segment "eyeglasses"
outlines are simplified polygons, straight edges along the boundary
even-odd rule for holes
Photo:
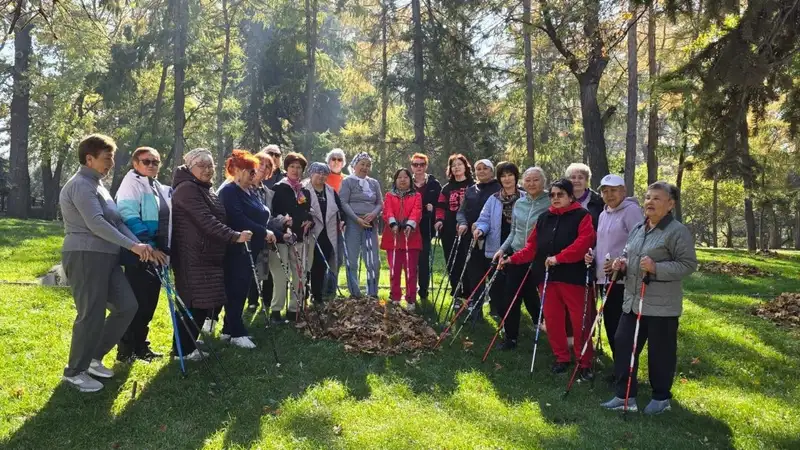
[[[271,153],[268,153],[269,156],[276,157],[278,158],[281,157],[281,153],[269,152]]]
[[[140,159],[139,162],[148,167],[152,165],[153,166],[158,167],[161,163],[161,161],[157,159]]]
[[[332,157],[330,159],[331,162],[342,162],[344,158]]]
[[[424,163],[413,162],[415,163],[411,163],[412,167],[422,167],[426,166],[426,163],[422,162]]]
[[[202,170],[213,170],[215,167],[216,166],[212,163],[199,163],[195,164],[195,166]]]
[[[567,196],[568,195],[564,192],[550,192],[549,195],[550,198],[563,198]]]

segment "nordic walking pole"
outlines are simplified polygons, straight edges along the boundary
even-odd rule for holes
[[[390,279],[394,279],[396,275],[396,264],[397,242],[397,232],[392,231],[393,237],[393,247],[391,263],[390,274]],[[396,225],[398,228],[399,230],[399,225]]]
[[[336,273],[334,273],[329,264],[326,257],[325,256],[319,243],[318,238],[316,239],[315,240],[315,246],[319,252],[326,267],[327,272],[325,272],[331,275],[331,276],[335,278],[336,277]],[[338,280],[336,280],[337,287],[336,285],[337,292],[341,295],[338,284]]]
[[[175,309],[176,309],[172,299],[171,293],[169,289],[167,289],[168,306],[169,306],[170,313],[173,326],[173,330],[175,338],[177,352],[179,357],[180,370],[183,377],[187,376],[184,360],[183,350],[182,350],[178,327],[177,324],[177,318]]]
[[[477,315],[476,314],[475,308],[480,308],[483,303],[482,302],[489,293],[500,271],[496,269],[495,271],[485,284],[484,290],[476,301],[470,303],[469,307],[467,310],[467,315],[456,332],[453,336],[449,345],[451,346],[456,340],[458,336],[465,326],[468,321],[472,320],[473,326],[475,325]],[[497,265],[494,261],[491,265]],[[478,311],[479,315],[481,312],[479,309]]]
[[[260,282],[257,279],[257,273],[253,256],[248,242],[245,242],[245,249],[249,257],[249,259],[254,278],[256,281],[257,291],[260,299],[262,296],[262,290]],[[276,345],[273,334],[268,332],[271,341],[273,352],[274,357],[276,364],[280,364],[276,348]],[[269,328],[269,316],[267,313],[266,308],[261,308],[264,312],[265,318],[265,328]]]
[[[608,293],[616,280],[618,272],[614,271],[612,275],[611,282],[608,286],[605,297],[598,312],[598,314],[593,323],[588,336],[591,336],[595,329],[599,330],[598,326],[600,323],[602,318],[602,314],[607,301]],[[568,383],[565,391],[562,395],[562,399],[567,397],[573,384],[580,365],[577,363],[575,368]],[[578,360],[581,361],[584,355],[587,350],[590,340],[587,339],[583,344],[581,352]]]
[[[527,279],[531,272],[532,265],[533,263],[529,264],[529,265],[524,277],[523,277],[522,281],[510,303],[505,314],[500,323],[497,330],[494,335],[482,358],[482,362],[484,362],[488,356],[493,347],[498,335],[502,329],[509,314],[519,296],[521,291],[524,286]]]
[[[369,228],[365,230],[366,245],[365,264],[367,272],[367,294],[369,297],[370,285],[370,279],[372,280],[372,284],[374,287],[375,296],[377,297],[377,282],[375,270],[375,264],[373,250],[374,250],[373,241],[374,234],[372,229]]]
[[[352,277],[352,271],[350,262],[349,257],[349,253],[347,249],[347,243],[345,237],[344,229],[340,229],[340,233],[342,240],[342,246],[343,250],[346,269],[346,277],[348,281],[348,291],[349,289],[349,285],[351,281]],[[337,287],[338,291],[338,278],[336,281]],[[356,277],[356,285],[358,285],[358,280]]]
[[[580,335],[580,341],[574,341],[575,345],[578,345],[577,342],[584,342],[585,338],[585,333],[586,319],[588,307],[588,298],[590,285],[589,280],[590,282],[591,264],[586,264],[585,286],[584,301],[582,316],[582,319]],[[582,360],[582,354],[580,359],[576,362],[576,368],[579,367]],[[590,254],[592,249],[589,249]]]
[[[405,268],[406,278],[406,287],[405,294],[407,298],[408,296],[408,292],[410,283],[410,268],[409,253],[408,234],[406,234],[404,229],[403,236],[404,236],[405,250],[405,260],[406,264]],[[405,299],[408,304],[408,298]]]
[[[447,334],[450,329],[464,310],[466,310],[471,300],[483,282],[487,277],[494,267],[493,264],[486,272],[473,290],[472,292],[465,302],[461,306],[448,325],[443,331],[438,339],[434,349],[438,347]]]
[[[463,282],[464,276],[472,255],[474,248],[477,244],[477,240],[473,235],[469,243],[466,259],[459,278],[459,281],[454,291],[452,296],[451,305],[454,304],[461,290],[463,290]],[[444,322],[448,322],[449,318],[453,311],[453,308],[448,308],[445,317]]]
[[[543,308],[546,298],[546,292],[549,276],[549,268],[546,268],[540,304],[540,308],[537,323],[532,359],[530,370],[530,373],[533,374],[533,370],[538,346],[538,342],[539,338],[543,315]]]
[[[646,287],[650,280],[649,273],[646,273],[642,280],[640,296],[638,306],[638,311],[635,328],[633,342],[633,346],[630,361],[628,378],[623,408],[623,419],[627,419],[628,404],[630,389],[633,375],[635,358],[636,356],[638,335],[640,327],[640,321],[642,316],[643,302],[646,290]]]
[[[603,317],[602,312],[598,314],[600,315],[599,324],[597,328],[598,338],[598,342],[595,349],[595,353],[599,353],[603,351],[602,342]],[[610,288],[606,290],[605,297],[601,297],[601,304],[605,304],[605,303],[610,292]],[[604,263],[610,261],[611,257],[609,253],[607,253],[604,259]],[[605,283],[608,284],[609,282],[608,274],[606,272],[605,277]],[[611,281],[611,285],[613,286],[614,281]]]
[[[452,264],[448,273],[448,283],[450,274],[455,267],[455,263],[458,258],[459,249],[462,235],[458,235],[454,247],[455,252]],[[446,299],[446,295],[443,295],[437,314],[437,322],[438,324],[438,319],[441,315]],[[461,284],[461,277],[458,282],[453,292],[452,296],[454,299]],[[447,321],[449,314],[446,314],[442,322],[443,323]],[[466,269],[466,261],[464,267]],[[463,275],[463,269],[462,271],[462,277]]]
[[[446,261],[445,271],[444,275],[440,280],[439,285],[436,291],[433,304],[433,311],[436,315],[435,321],[438,325],[440,312],[437,314],[437,305],[439,301],[440,295],[443,291],[443,286],[447,283],[449,283],[450,272],[454,263],[454,257],[460,241],[460,234],[456,239]],[[444,252],[444,247],[442,244],[442,248]]]

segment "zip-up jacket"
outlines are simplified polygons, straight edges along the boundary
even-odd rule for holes
[[[392,225],[398,225],[400,229],[396,239],[397,249],[403,250],[407,249],[416,250],[422,250],[422,239],[418,225],[422,215],[421,193],[411,191],[401,194],[391,190],[385,194],[383,217],[385,225],[381,238],[380,249],[385,250],[395,250],[395,237],[391,230]],[[413,229],[408,237],[408,245],[406,248],[406,239],[402,234],[406,225]]]
[[[478,221],[482,210],[488,199],[494,194],[500,191],[502,186],[495,178],[490,181],[485,183],[478,183],[471,186],[466,189],[463,201],[457,213],[457,221],[458,225],[467,225],[469,228],[473,224]]]

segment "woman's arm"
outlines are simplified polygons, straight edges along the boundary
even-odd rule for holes
[[[447,207],[447,200],[444,193],[440,191],[438,198],[438,200],[435,206],[435,217],[436,221],[443,221],[445,216],[445,210]]]
[[[380,185],[377,180],[371,179],[368,181],[371,182],[376,192],[376,207],[372,210],[372,214],[374,214],[376,218],[379,216],[383,208],[384,204],[383,200],[383,196]]]
[[[129,236],[122,232],[104,217],[102,206],[98,197],[98,193],[95,189],[91,189],[88,184],[78,183],[72,197],[73,203],[87,226],[94,234],[102,239],[126,249],[131,249],[135,244],[139,243],[135,236]]]
[[[396,216],[393,205],[393,202],[391,202],[389,196],[392,194],[388,192],[385,195],[383,214],[383,219],[386,225],[390,227],[397,223]]]
[[[500,202],[492,196],[488,200],[484,205],[482,209],[478,219],[475,223],[475,227],[479,230],[485,235],[487,235],[491,229],[491,223],[493,214],[494,215],[497,205]],[[462,205],[465,203],[467,202],[463,202]]]
[[[212,213],[199,187],[189,186],[188,183],[183,183],[175,192],[173,198],[173,209],[183,211],[190,220],[206,235],[221,241],[232,243],[236,242],[240,234],[223,223]]]
[[[656,262],[656,272],[653,279],[660,281],[678,281],[696,271],[697,267],[697,261],[694,240],[689,230],[685,226],[681,226],[680,229],[673,233],[673,237],[666,240],[665,244],[673,259],[669,261]]]
[[[228,225],[231,229],[238,231],[250,230],[253,234],[253,239],[258,242],[265,239],[267,229],[266,224],[259,224],[248,217],[245,212],[242,194],[235,190],[242,190],[234,184],[231,188],[221,190],[220,194],[220,198],[226,210]]]
[[[132,180],[126,176],[121,183],[117,192],[116,198],[116,202],[120,216],[128,229],[140,240],[149,240],[154,237],[149,235],[148,230],[141,217],[141,207],[142,195],[138,192]]]
[[[350,185],[352,181],[348,178],[345,178],[341,185],[339,194],[341,201],[342,210],[346,216],[352,220],[357,222],[358,217],[349,203],[350,203],[352,193]]]
[[[532,262],[535,258],[537,247],[537,242],[536,244],[538,227],[534,227],[534,228],[527,240],[524,248],[516,252],[510,256],[509,261],[513,264],[523,264]]]
[[[406,225],[410,225],[412,229],[416,229],[421,221],[422,215],[422,198],[419,193],[415,193],[411,200],[412,203],[410,212],[406,220]]]

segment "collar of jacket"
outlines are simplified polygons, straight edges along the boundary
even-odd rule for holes
[[[89,178],[94,181],[99,182],[102,177],[102,175],[96,170],[82,164],[79,169],[79,173],[83,176]]]
[[[494,184],[499,184],[499,182],[497,179],[493,179],[489,181],[484,183],[479,182],[475,184],[475,187],[477,191],[479,191],[488,187]]]
[[[568,212],[573,211],[578,209],[582,209],[581,204],[577,201],[573,201],[569,206],[561,208],[556,208],[551,205],[548,211],[556,215],[562,215]]]
[[[673,220],[675,220],[673,215],[671,211],[665,216],[663,217],[655,227],[663,231]],[[649,221],[648,219],[645,219],[644,223],[645,229]]]

